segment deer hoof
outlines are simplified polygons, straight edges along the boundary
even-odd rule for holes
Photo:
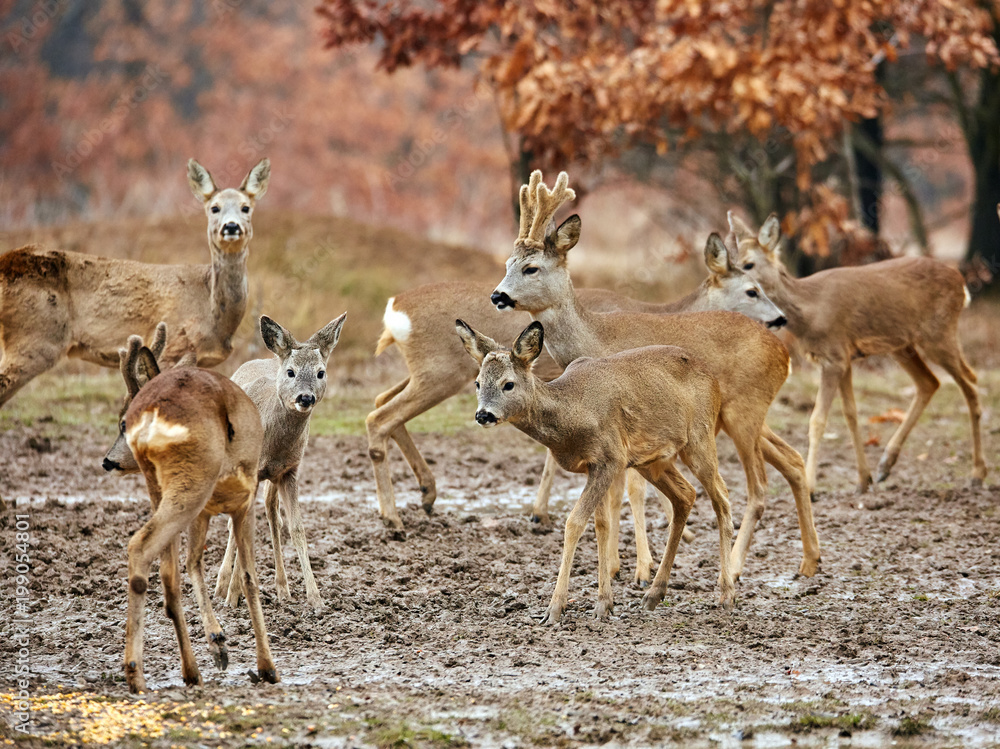
[[[613,602],[602,601],[598,601],[597,605],[595,608],[595,617],[600,621],[607,621],[611,613],[613,613]]]
[[[727,613],[732,613],[734,606],[734,601],[735,597],[734,594],[731,594],[720,597],[720,605]]]
[[[262,669],[258,669],[258,677],[255,681],[252,676],[251,678],[256,684],[260,679],[268,683],[273,684],[278,683],[280,680],[276,672],[276,668],[272,668]],[[249,673],[253,673],[251,670]]]
[[[973,477],[970,481],[970,488],[978,489],[983,487],[983,479],[978,477]]]
[[[201,680],[199,672],[196,670],[192,673],[187,673],[183,674],[183,678],[186,686],[190,687],[193,686],[197,686],[201,684]]]
[[[645,611],[650,612],[654,611],[663,599],[663,594],[655,589],[650,589],[645,595],[642,600],[642,609]]]
[[[803,559],[800,564],[799,575],[806,577],[813,577],[818,571],[819,559],[811,560]]]
[[[563,610],[562,606],[555,605],[551,605],[547,611],[541,622],[541,624],[548,626],[553,626],[559,623]]]

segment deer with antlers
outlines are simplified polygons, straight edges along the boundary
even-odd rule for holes
[[[240,187],[219,190],[208,171],[193,159],[188,162],[188,179],[195,197],[203,203],[208,221],[208,238],[211,261],[209,265],[159,265],[28,246],[0,255],[0,346],[4,352],[0,365],[0,407],[30,380],[54,366],[64,356],[80,358],[109,368],[119,366],[118,348],[126,342],[122,330],[137,330],[148,336],[159,321],[166,321],[174,333],[163,355],[164,364],[172,364],[190,351],[200,366],[213,366],[225,360],[233,349],[233,339],[247,306],[247,261],[254,206],[265,193],[270,175],[270,162],[264,158],[248,174]]]
[[[545,346],[558,365],[566,366],[580,357],[602,357],[633,348],[651,345],[676,345],[700,359],[719,383],[722,399],[718,426],[732,438],[747,476],[748,504],[732,553],[734,576],[741,574],[754,530],[766,506],[765,460],[775,466],[788,482],[795,499],[803,547],[799,573],[809,576],[815,574],[821,556],[805,479],[805,467],[800,455],[765,425],[766,413],[789,373],[789,356],[783,344],[762,325],[738,313],[713,311],[665,315],[629,312],[595,313],[580,303],[569,275],[566,256],[579,240],[581,221],[575,214],[556,228],[553,218],[558,208],[575,197],[565,173],[561,173],[552,191],[543,183],[537,170],[520,192],[521,215],[519,235],[506,265],[506,274],[491,296],[498,308],[524,310],[546,327]],[[652,561],[648,556],[640,558],[637,576]],[[636,527],[643,525],[637,515]]]
[[[254,677],[273,683],[279,680],[270,651],[255,568],[252,507],[257,485],[257,469],[264,434],[256,406],[238,386],[219,373],[193,367],[177,367],[161,374],[153,350],[143,346],[141,338],[133,335],[118,356],[128,391],[119,440],[123,437],[136,468],[145,476],[154,515],[133,536],[128,545],[128,602],[126,628],[125,673],[130,692],[146,691],[142,660],[144,607],[151,562],[159,556],[165,613],[173,622],[181,653],[182,677],[187,685],[201,684],[200,673],[191,648],[181,601],[178,560],[181,531],[188,530],[188,568],[213,660],[221,671],[229,664],[224,634],[214,613],[204,576],[203,555],[209,520],[216,514],[227,513],[233,521],[242,580],[256,641],[257,671]],[[162,352],[165,339],[165,325],[159,324],[152,344]],[[130,467],[120,462],[116,468],[127,473]]]
[[[366,420],[370,458],[373,466],[380,515],[388,526],[401,530],[403,525],[397,511],[387,456],[390,438],[396,442],[418,481],[424,510],[431,513],[436,496],[434,475],[405,427],[409,420],[459,392],[474,379],[477,371],[458,340],[450,334],[454,319],[461,318],[495,340],[513,340],[531,319],[527,314],[512,311],[499,316],[489,298],[494,286],[466,281],[424,285],[399,294],[388,301],[384,317],[384,329],[376,349],[376,356],[395,343],[406,362],[408,377],[376,398],[375,407]],[[649,304],[600,289],[584,289],[579,292],[580,303],[592,312],[626,310],[662,314],[709,309],[733,309],[768,324],[779,325],[783,322],[782,314],[751,278],[734,267],[722,242],[715,236],[706,245],[705,258],[709,276],[695,292],[670,304]],[[549,524],[548,501],[557,463],[548,454],[531,516],[535,521]],[[563,370],[543,353],[535,366],[536,374],[548,380],[555,377]],[[637,502],[644,501],[645,483],[629,481],[630,495]]]
[[[672,346],[650,346],[599,358],[576,359],[559,378],[547,383],[532,374],[532,363],[541,353],[545,332],[539,322],[530,323],[508,351],[457,319],[455,327],[468,353],[478,362],[476,421],[487,428],[507,421],[547,447],[565,470],[587,474],[586,487],[567,518],[563,554],[558,579],[543,623],[557,624],[567,603],[569,577],[576,548],[591,515],[595,515],[599,572],[597,617],[604,620],[612,610],[612,557],[617,557],[608,494],[620,496],[626,468],[633,467],[669,498],[674,513],[669,539],[654,581],[642,604],[651,611],[662,601],[684,525],[695,499],[695,490],[674,466],[677,458],[690,468],[709,496],[716,514],[720,536],[720,604],[731,610],[735,594],[730,559],[733,528],[726,486],[718,472],[715,439],[721,399],[719,385],[705,367],[686,351]]]
[[[943,367],[960,388],[969,408],[973,451],[972,485],[980,486],[988,472],[983,458],[980,431],[981,408],[976,387],[977,376],[964,359],[958,336],[958,319],[970,299],[961,274],[955,269],[927,257],[900,258],[854,267],[828,269],[798,280],[786,271],[779,254],[780,223],[773,213],[756,233],[730,210],[729,221],[738,243],[738,262],[743,270],[754,276],[787,312],[789,330],[821,368],[820,388],[809,424],[809,450],[805,468],[810,493],[815,491],[819,448],[833,398],[839,392],[854,447],[858,472],[857,492],[863,493],[873,484],[857,419],[852,380],[852,360],[878,354],[889,354],[912,378],[917,389],[904,420],[889,440],[878,466],[877,482],[885,481],[897,461],[902,445],[940,384],[924,359]]]

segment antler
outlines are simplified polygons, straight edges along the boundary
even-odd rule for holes
[[[166,322],[162,321],[156,325],[152,341],[148,347],[153,355],[158,361],[165,348],[167,337],[167,327]]]
[[[521,208],[520,229],[516,244],[527,244],[542,248],[549,223],[556,212],[563,204],[576,198],[575,191],[568,187],[568,174],[560,171],[553,189],[549,190],[542,180],[542,173],[536,169],[531,175],[528,185],[522,185],[520,192],[520,204]]]
[[[119,349],[120,366],[120,370],[128,391],[128,395],[129,399],[134,398],[141,388],[135,376],[135,365],[139,351],[143,344],[141,337],[137,335],[133,335],[128,338],[127,347]]]

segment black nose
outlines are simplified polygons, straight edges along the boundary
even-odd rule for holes
[[[222,230],[223,234],[235,234],[237,235],[241,233],[240,227],[237,223],[233,222],[229,222],[224,225]]]
[[[107,471],[120,470],[120,465],[117,463],[105,457],[102,464],[103,468]]]
[[[305,407],[310,407],[314,405],[316,401],[315,396],[310,394],[299,394],[296,399],[296,403]]]
[[[491,302],[499,309],[512,308],[516,308],[516,302],[510,298],[506,292],[494,292],[491,296]]]
[[[781,328],[787,324],[787,320],[784,316],[780,316],[769,322],[767,325],[768,328]]]
[[[496,417],[491,413],[483,409],[477,411],[475,418],[477,422],[481,425],[493,424],[497,423]]]

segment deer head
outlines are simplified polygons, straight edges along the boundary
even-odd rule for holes
[[[346,316],[346,312],[312,335],[307,341],[300,343],[287,330],[267,316],[260,317],[261,335],[266,347],[277,356],[280,362],[276,382],[278,400],[286,410],[307,414],[324,398],[327,382],[326,369],[330,354],[337,344]]]
[[[480,363],[480,371],[476,380],[477,404],[476,421],[484,427],[490,427],[517,417],[529,408],[534,396],[534,376],[531,370],[534,362],[542,351],[544,332],[540,322],[533,322],[521,333],[509,351],[490,338],[477,332],[462,320],[456,320],[456,330],[469,354]]]
[[[238,253],[244,250],[252,237],[252,214],[257,201],[266,193],[270,175],[270,162],[265,158],[250,170],[239,189],[231,188],[219,190],[208,170],[191,158],[188,163],[188,181],[194,195],[204,206],[208,222],[208,237],[211,248],[226,253]]]

